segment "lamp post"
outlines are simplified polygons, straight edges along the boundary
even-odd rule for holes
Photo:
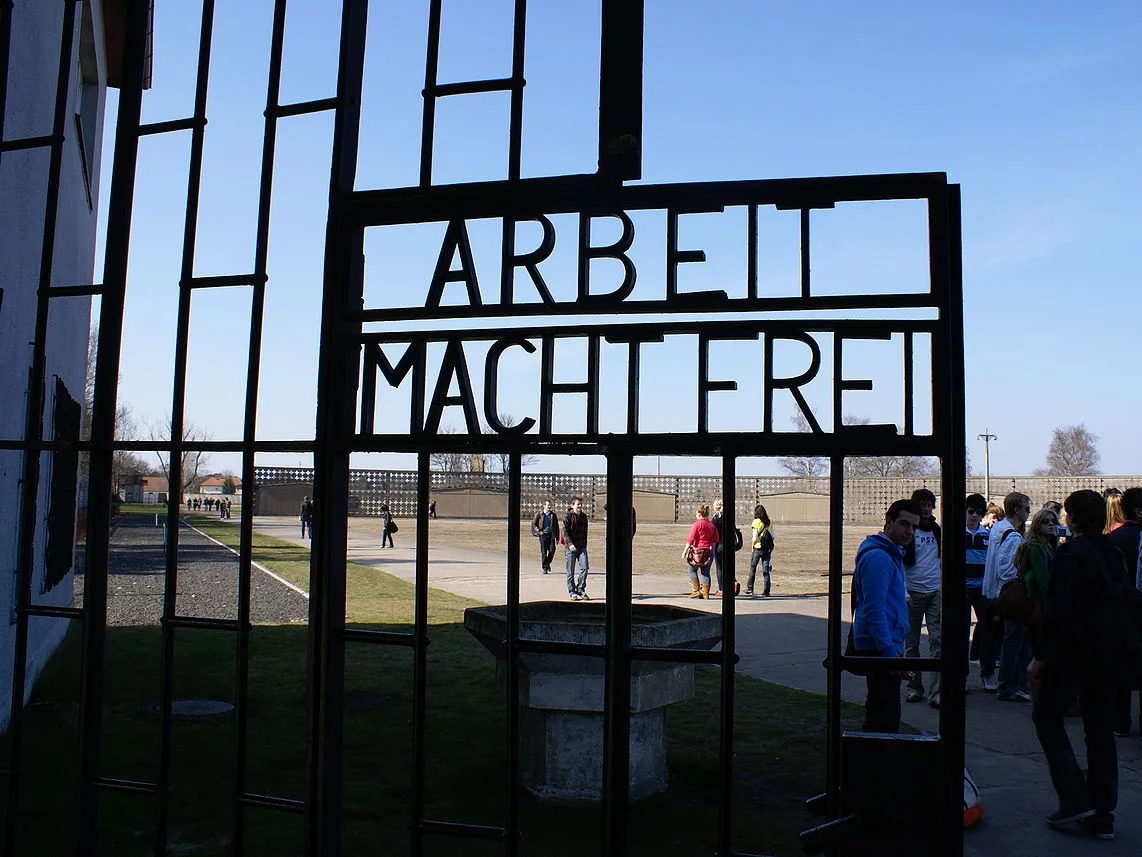
[[[990,475],[989,452],[989,441],[998,439],[996,435],[988,433],[988,430],[985,426],[985,433],[977,435],[977,438],[982,439],[985,445],[985,496],[989,502],[991,498],[990,489]]]

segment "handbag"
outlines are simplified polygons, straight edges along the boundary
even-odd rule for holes
[[[685,557],[688,565],[697,569],[703,568],[709,565],[712,558],[710,548],[699,548],[689,545],[686,552]]]
[[[389,532],[393,533],[398,532],[399,528],[395,520],[390,520],[389,525]]]
[[[1020,574],[1003,584],[994,605],[996,614],[1004,619],[1028,627],[1038,627],[1042,622],[1043,605],[1041,593],[1029,597],[1024,577]]]

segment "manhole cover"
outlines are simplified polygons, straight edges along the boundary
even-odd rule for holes
[[[234,709],[234,704],[226,700],[205,698],[177,698],[172,701],[172,716],[179,719],[188,719],[192,720],[221,718],[231,715]],[[147,711],[157,716],[161,711],[161,703],[154,703],[147,706]]]

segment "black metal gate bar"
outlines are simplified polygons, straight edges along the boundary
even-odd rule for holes
[[[343,0],[324,267],[314,460],[314,496],[317,504],[311,550],[310,631],[308,641],[309,743],[306,784],[307,816],[305,852],[312,857],[337,857],[341,852],[341,812],[342,778],[347,532],[350,450],[359,367],[358,349],[346,346],[360,329],[349,320],[363,296],[363,263],[361,235],[349,227],[343,207],[354,187],[359,143],[360,111],[368,10],[368,0]],[[425,453],[418,462],[421,473],[427,473],[428,459]]]
[[[109,554],[114,432],[128,262],[136,174],[141,109],[145,75],[148,4],[145,0],[131,0],[126,9],[122,73],[104,255],[104,277],[92,416],[89,479],[87,559],[84,588],[83,654],[81,671],[79,837],[78,854],[98,854],[102,708],[104,696],[108,559]]]
[[[601,30],[598,167],[600,175],[611,181],[639,180],[641,175],[643,83],[644,0],[602,0]]]
[[[520,731],[521,721],[519,699],[520,672],[519,655],[519,616],[520,542],[522,487],[521,473],[522,455],[517,451],[510,453],[508,460],[507,583],[506,689],[507,695],[507,737],[506,760],[508,773],[507,784],[507,810],[504,825],[504,857],[515,857],[519,851]],[[423,528],[428,529],[426,502],[418,505],[418,514],[424,517]]]
[[[629,794],[632,640],[632,518],[629,510],[633,509],[633,448],[621,443],[607,450],[607,508],[616,511],[607,515],[606,565],[607,569],[605,618],[604,711],[603,762],[604,854],[610,857],[622,857],[628,853],[628,818]]]
[[[16,626],[15,630],[11,703],[8,810],[5,840],[7,852],[14,853],[21,764],[25,694],[27,687],[27,655],[33,580],[35,566],[34,555],[38,492],[44,426],[43,413],[49,300],[52,280],[65,126],[75,45],[76,2],[69,0],[64,4],[52,132],[49,145],[49,169],[46,182],[44,225],[42,232],[32,358],[28,376],[27,411],[25,417],[23,468],[18,529]],[[4,40],[10,42],[11,17],[9,13]],[[4,64],[6,77],[9,58],[5,49]]]
[[[414,582],[414,630],[412,698],[413,736],[411,782],[412,796],[410,836],[410,855],[420,857],[424,849],[424,817],[427,758],[426,741],[427,711],[427,651],[430,641],[428,634],[429,568],[429,534],[427,526],[418,526],[416,540],[416,562]],[[430,500],[430,453],[422,452],[418,454],[417,495],[417,512],[422,515]]]
[[[942,805],[943,853],[949,857],[962,854],[963,840],[961,772],[964,768],[966,731],[965,694],[968,657],[967,637],[959,631],[967,626],[968,612],[964,575],[966,517],[965,508],[966,445],[965,430],[965,383],[960,195],[959,185],[948,185],[946,205],[932,209],[937,216],[931,221],[933,265],[944,274],[933,279],[938,297],[943,297],[942,328],[933,339],[933,353],[947,356],[940,373],[933,364],[932,377],[935,384],[942,380],[945,394],[934,398],[933,419],[936,425],[946,427],[941,485],[945,531],[942,572],[942,611],[944,632],[941,665],[940,747],[945,795]]]
[[[168,522],[176,522],[168,527],[165,551],[164,585],[161,632],[160,745],[158,783],[159,791],[154,853],[164,855],[167,849],[172,775],[173,715],[175,627],[169,620],[177,616],[178,554],[180,534],[177,524],[181,511],[183,476],[185,398],[192,285],[196,245],[206,119],[206,110],[215,0],[203,0],[190,148],[176,327],[168,458]]]
[[[253,444],[256,440],[257,412],[266,285],[268,278],[268,245],[280,86],[287,0],[275,0],[272,24],[256,233],[247,361],[246,398],[243,425],[242,485],[255,485]],[[232,840],[234,854],[242,854],[244,848],[247,787],[247,758],[249,730],[249,676],[253,514],[243,513],[239,521],[238,620],[236,647],[235,746],[235,798]]]
[[[827,632],[826,751],[826,789],[829,819],[839,817],[841,773],[840,765],[842,688],[841,639],[842,618],[844,609],[842,588],[844,537],[844,456],[835,454],[830,457],[829,490],[829,560]]]
[[[723,572],[722,589],[722,628],[720,684],[719,776],[718,854],[732,854],[733,791],[734,781],[735,670],[738,659],[736,652],[736,583],[735,564],[736,459],[732,456],[722,456],[722,510],[720,539]]]

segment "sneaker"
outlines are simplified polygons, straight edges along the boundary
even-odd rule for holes
[[[1021,690],[1016,690],[1012,692],[999,694],[997,698],[999,701],[1012,702],[1031,702],[1031,696],[1027,691]]]
[[[997,692],[998,688],[997,683],[994,676],[988,676],[984,677],[981,677],[980,682],[982,688],[984,692],[993,693]]]
[[[905,697],[905,701],[908,703],[920,703],[924,698],[923,693],[915,690],[908,690]]]
[[[583,599],[577,592],[573,592],[569,594],[570,600],[575,601],[579,601]]]
[[[929,699],[928,704],[931,708],[939,709],[941,705],[941,700],[939,694],[935,694]]]
[[[1056,828],[1061,827],[1073,822],[1079,821],[1095,814],[1093,809],[1085,809],[1081,810],[1060,808],[1044,818],[1045,822],[1049,825]]]
[[[590,598],[585,591],[580,591],[578,594],[580,600],[589,601]]]
[[[746,589],[743,593],[747,596],[753,596],[755,592],[751,589]]]
[[[1116,835],[1114,825],[1113,813],[1095,813],[1079,819],[1079,827],[1085,833],[1102,840],[1114,840]]]

